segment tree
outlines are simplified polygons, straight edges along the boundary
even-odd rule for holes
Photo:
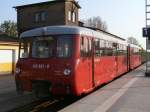
[[[139,43],[137,39],[133,37],[129,37],[128,39],[127,37],[127,42],[131,44],[138,45],[139,47]]]
[[[15,37],[19,36],[18,35],[17,28],[17,23],[13,22],[14,21],[6,20],[8,21],[4,21],[0,26],[0,29],[5,33],[10,36]]]
[[[107,31],[107,25],[105,21],[102,21],[101,17],[97,16],[99,17],[88,18],[90,19],[84,20],[84,26],[96,28],[106,31]]]

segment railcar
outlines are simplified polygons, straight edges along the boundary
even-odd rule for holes
[[[88,28],[79,27],[73,26],[49,26],[35,29],[22,33],[20,37],[19,58],[16,68],[15,78],[16,80],[16,87],[18,92],[24,92],[26,91],[31,92],[35,92],[36,94],[45,93],[56,95],[73,95],[78,96],[90,92],[94,89],[102,84],[106,83],[121,75],[129,70],[134,68],[140,64],[140,56],[133,55],[132,50],[135,46],[130,47],[124,39],[110,33],[99,30],[100,31],[95,31]],[[137,59],[139,61],[136,63]]]

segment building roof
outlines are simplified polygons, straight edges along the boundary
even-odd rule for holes
[[[21,38],[39,37],[42,36],[57,35],[75,34],[84,35],[85,35],[93,37],[98,37],[96,38],[104,39],[106,40],[120,43],[125,44],[125,39],[122,38],[113,34],[107,32],[101,31],[97,31],[87,28],[76,26],[68,26],[64,25],[62,26],[50,26],[38,28],[31,30],[25,32],[20,35]]]
[[[9,36],[8,35],[3,33],[4,34],[0,34],[0,41],[5,42],[19,42],[19,39],[15,37]]]
[[[0,35],[5,34],[4,32],[0,30]]]
[[[30,4],[19,6],[15,6],[14,8],[18,9],[22,8],[35,6],[44,5],[52,4],[56,3],[65,2],[71,2],[75,4],[78,8],[80,8],[82,7],[78,4],[79,3],[73,0],[51,0],[53,1],[42,2],[38,3]]]

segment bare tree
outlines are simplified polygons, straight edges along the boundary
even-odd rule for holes
[[[127,42],[131,44],[138,45],[139,47],[139,43],[137,39],[133,37],[129,37],[128,39],[127,37]]]
[[[107,25],[105,21],[102,21],[101,17],[97,16],[99,17],[88,18],[90,19],[84,20],[84,26],[96,28],[98,28],[102,30],[107,31]]]
[[[17,27],[17,23],[13,22],[14,21],[6,20],[8,21],[4,21],[0,26],[0,30],[7,34],[8,35],[13,37],[17,37],[18,36]]]

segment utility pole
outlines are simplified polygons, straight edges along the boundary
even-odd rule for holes
[[[145,76],[149,76],[150,78],[150,0],[145,0],[145,28],[143,30],[143,37],[146,37],[146,69]]]

